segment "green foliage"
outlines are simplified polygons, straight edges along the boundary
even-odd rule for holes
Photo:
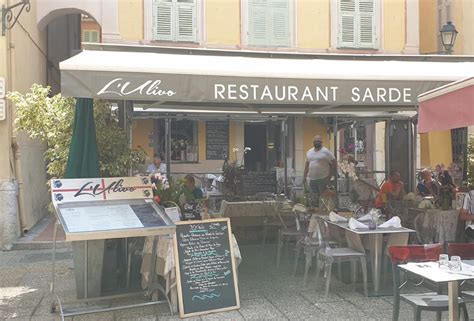
[[[7,96],[16,106],[16,116],[15,123],[17,131],[24,131],[31,139],[38,139],[46,144],[47,148],[44,157],[47,164],[47,174],[52,178],[64,177],[73,129],[75,99],[63,97],[59,94],[49,98],[50,88],[34,84],[29,93],[10,92]],[[134,168],[143,163],[145,159],[144,152],[131,149],[125,132],[119,127],[117,119],[113,116],[110,105],[103,101],[94,101],[94,110],[99,160],[100,175],[104,177],[113,176],[127,176],[129,168]]]
[[[474,135],[470,135],[468,144],[467,161],[467,178],[466,183],[462,184],[469,188],[472,189],[474,188]]]
[[[223,178],[224,176],[223,185],[224,193],[228,196],[234,196],[238,194],[238,183],[239,183],[244,170],[243,166],[237,164],[237,161],[233,161],[229,163],[228,160],[225,160],[222,168]]]

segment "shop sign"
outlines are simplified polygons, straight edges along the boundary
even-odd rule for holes
[[[55,179],[51,180],[51,185],[53,202],[59,203],[85,201],[106,200],[133,199],[153,198],[151,180],[147,177],[115,177],[113,178],[101,178],[79,179]]]
[[[313,105],[386,106],[415,106],[417,102],[417,96],[422,93],[445,84],[447,82],[414,80],[410,81],[392,80],[309,79],[269,78],[171,74],[135,73],[124,74],[120,73],[107,73],[79,71],[62,71],[62,94],[78,97],[88,97],[108,99],[120,99],[150,101],[210,103],[282,104],[293,105]]]
[[[0,99],[0,121],[2,121],[6,119],[6,103],[5,99]]]
[[[1,99],[5,98],[6,92],[5,79],[4,77],[0,77],[0,99]]]

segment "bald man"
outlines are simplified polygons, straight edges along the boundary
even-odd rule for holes
[[[313,143],[314,147],[308,150],[306,154],[306,160],[304,172],[304,182],[306,183],[308,175],[309,173],[309,183],[311,194],[311,206],[319,207],[319,199],[321,194],[326,190],[332,176],[336,167],[335,164],[335,157],[327,148],[323,146],[321,135],[316,135],[313,139]]]

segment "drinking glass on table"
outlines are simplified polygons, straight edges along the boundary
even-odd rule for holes
[[[450,261],[449,262],[449,266],[450,270],[455,272],[459,272],[462,270],[461,261],[461,260],[460,256],[452,256]]]
[[[439,266],[440,267],[448,267],[449,263],[449,256],[446,254],[440,254],[439,257],[439,262],[438,260]]]

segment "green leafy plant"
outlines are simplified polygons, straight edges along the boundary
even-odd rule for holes
[[[224,193],[228,196],[233,196],[237,195],[238,191],[238,186],[239,182],[244,170],[243,166],[237,164],[237,161],[228,162],[228,160],[225,160],[222,168],[223,178],[224,176],[223,185]]]
[[[467,178],[462,184],[465,189],[473,189],[474,187],[474,135],[470,135],[469,137],[467,155]]]
[[[31,92],[24,94],[17,92],[11,92],[6,96],[15,104],[16,110],[15,122],[16,130],[25,132],[31,139],[38,139],[47,145],[44,155],[47,165],[47,173],[50,178],[59,178],[64,176],[73,129],[75,99],[64,97],[60,94],[50,97],[50,88],[35,84],[31,88]],[[113,176],[127,176],[130,168],[134,168],[143,163],[145,159],[144,151],[131,149],[128,144],[128,140],[125,131],[121,129],[116,118],[113,114],[111,105],[103,101],[96,100],[94,104],[94,112],[99,159],[100,175],[104,177]]]

